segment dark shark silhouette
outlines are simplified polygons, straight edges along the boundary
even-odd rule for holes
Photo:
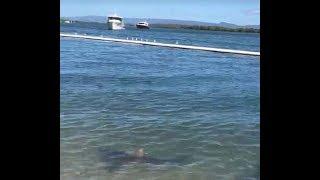
[[[123,165],[131,163],[146,163],[156,165],[166,164],[175,165],[180,165],[186,162],[186,161],[188,157],[186,156],[182,156],[172,159],[160,159],[151,157],[146,155],[143,148],[141,148],[137,150],[132,154],[128,153],[124,151],[116,151],[100,150],[102,160],[107,164],[107,168],[109,172],[113,172],[121,168]]]

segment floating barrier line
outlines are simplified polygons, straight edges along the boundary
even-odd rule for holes
[[[157,46],[174,48],[187,49],[199,50],[215,52],[228,53],[236,54],[249,55],[256,56],[260,56],[260,52],[256,52],[239,50],[226,49],[218,48],[207,47],[195,46],[185,45],[177,44],[173,44],[161,43],[155,42],[134,40],[124,39],[111,38],[107,37],[85,35],[71,34],[60,33],[60,36],[63,37],[80,38],[96,40],[107,41],[119,42],[128,43],[141,44],[146,45]]]

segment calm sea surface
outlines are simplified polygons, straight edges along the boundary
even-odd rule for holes
[[[60,96],[60,175],[61,179],[110,179],[114,180],[135,179],[170,179],[175,180],[210,179],[259,179],[260,165],[260,58],[256,57],[179,49],[175,49],[138,45],[65,38],[60,38],[61,83]],[[136,37],[170,43],[188,44],[257,51],[261,48],[259,34],[236,33],[205,31],[156,29],[144,30],[128,29],[120,31],[110,31],[103,28],[91,28],[74,25],[61,25],[61,32],[108,36],[121,38]],[[152,160],[147,162],[135,160],[126,155],[139,148],[144,148],[148,158]]]

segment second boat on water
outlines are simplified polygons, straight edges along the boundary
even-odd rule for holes
[[[138,22],[136,25],[137,28],[140,29],[149,29],[149,24],[145,21],[143,22]]]

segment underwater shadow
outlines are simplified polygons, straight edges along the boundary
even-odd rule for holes
[[[109,149],[99,149],[98,152],[102,162],[106,163],[106,169],[110,172],[114,172],[119,170],[123,167],[121,166],[127,165],[131,163],[147,164],[158,165],[166,164],[171,165],[183,165],[190,161],[191,157],[190,156],[182,155],[178,157],[169,159],[162,159],[156,158],[149,156],[144,153],[144,149],[140,148],[133,153],[128,153],[124,151],[113,151]]]

